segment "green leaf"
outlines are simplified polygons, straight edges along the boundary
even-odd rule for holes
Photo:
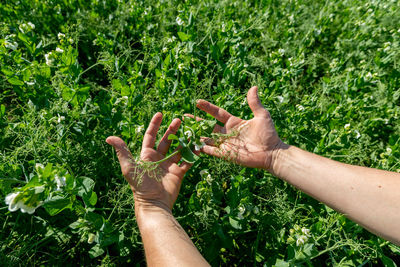
[[[103,248],[98,244],[96,244],[96,245],[92,247],[89,251],[89,254],[91,258],[95,258],[102,255],[105,252]]]
[[[44,178],[48,178],[52,176],[53,174],[53,165],[50,163],[48,163],[45,167],[42,173],[42,175]]]
[[[170,63],[170,54],[168,54],[164,60],[164,67],[163,65],[164,69],[167,69]]]
[[[397,267],[396,263],[390,258],[384,255],[381,256],[382,263],[383,263],[385,267]]]
[[[393,244],[389,244],[389,247],[391,251],[398,255],[400,255],[400,247]]]
[[[242,228],[239,222],[239,221],[236,220],[231,217],[229,217],[229,222],[231,226],[235,229],[240,229]]]
[[[1,67],[1,71],[7,76],[10,77],[14,75],[14,71],[11,71],[13,70],[6,68],[8,67],[3,67],[2,69]]]
[[[126,85],[125,85],[121,87],[121,95],[124,96],[130,96],[131,92],[130,87]]]
[[[0,107],[0,119],[5,116],[5,108],[6,110],[5,105],[2,104]]]
[[[87,177],[82,177],[84,178],[80,185],[78,187],[79,190],[77,194],[79,195],[77,196],[83,197],[85,193],[86,194],[87,194],[93,190],[95,183],[92,179]]]
[[[281,259],[277,259],[275,263],[276,264],[272,266],[277,267],[288,267],[290,266],[289,262],[287,262]]]
[[[15,76],[13,77],[8,78],[8,82],[13,85],[21,86],[24,85],[24,82],[20,80],[16,77]]]
[[[74,91],[70,88],[66,86],[61,86],[62,88],[62,98],[66,101],[70,101],[74,96]]]
[[[97,202],[97,195],[94,191],[90,191],[92,192],[86,193],[82,196],[84,197],[82,197],[86,206],[95,206],[95,205]]]
[[[100,230],[102,227],[105,220],[104,219],[102,216],[96,213],[92,212],[88,212],[85,217],[85,219],[89,222],[94,226],[96,230]]]
[[[68,208],[72,208],[72,203],[71,199],[61,196],[56,196],[52,198],[45,201],[43,205],[46,210],[49,214],[49,215],[53,216]]]
[[[200,157],[193,153],[189,147],[185,147],[181,149],[181,153],[182,157],[183,160],[189,163],[193,163],[199,159],[199,158]]]
[[[132,106],[134,106],[138,104],[143,98],[143,95],[139,94],[137,95],[135,95],[132,100]]]
[[[183,32],[178,32],[178,34],[177,32],[178,36],[181,40],[183,42],[188,41],[186,40],[190,39],[190,35],[187,34]]]
[[[175,140],[179,141],[179,138],[174,134],[169,134],[168,139],[169,140]]]

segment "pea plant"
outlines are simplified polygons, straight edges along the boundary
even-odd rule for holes
[[[183,122],[183,127],[179,128],[178,135],[172,134],[168,135],[168,139],[173,141],[172,146],[178,146],[179,148],[174,152],[161,161],[163,161],[167,159],[180,152],[182,156],[182,160],[189,163],[193,163],[199,159],[199,156],[193,153],[193,150],[198,151],[206,144],[199,137],[211,137],[214,128],[217,122],[213,120],[200,120],[198,121],[194,118],[189,117],[185,115]]]
[[[184,116],[183,125],[181,126],[176,134],[169,134],[168,139],[172,141],[171,145],[171,149],[174,151],[161,160],[154,162],[139,160],[140,164],[140,168],[144,169],[151,177],[157,180],[160,179],[160,175],[157,171],[158,165],[163,162],[180,153],[182,157],[182,161],[184,161],[192,164],[201,158],[193,152],[198,151],[206,144],[201,140],[201,137],[214,137],[216,134],[212,132],[216,124],[216,120],[196,120],[194,116],[194,118],[188,116]],[[139,175],[135,177],[137,183],[141,185],[143,175]]]

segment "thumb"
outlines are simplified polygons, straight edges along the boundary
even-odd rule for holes
[[[124,176],[128,181],[131,179],[127,178],[132,175],[132,169],[134,165],[133,162],[134,164],[133,158],[127,146],[124,141],[120,138],[115,136],[111,136],[106,139],[106,142],[112,146],[113,146],[116,151],[119,161],[121,167],[122,173]]]
[[[259,87],[255,86],[248,91],[247,98],[248,103],[250,108],[256,117],[268,117],[268,112],[262,105],[257,93]]]

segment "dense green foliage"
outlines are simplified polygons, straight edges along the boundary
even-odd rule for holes
[[[0,3],[0,196],[2,200],[11,192],[20,191],[27,197],[33,194],[32,203],[44,202],[32,215],[18,211],[10,212],[3,201],[0,209],[0,262],[5,265],[62,265],[74,263],[93,265],[145,264],[140,236],[135,222],[132,193],[121,175],[115,152],[104,142],[108,135],[121,136],[135,154],[140,148],[144,130],[155,111],[164,113],[163,131],[173,118],[194,112],[195,99],[204,98],[247,120],[252,115],[244,96],[251,85],[258,85],[261,99],[271,113],[280,136],[285,142],[339,161],[400,172],[400,1],[342,0],[338,1],[288,0],[242,1],[226,0],[182,1],[76,0],[7,0]],[[187,174],[173,212],[202,254],[213,265],[263,265],[355,266],[384,264],[390,266],[400,259],[400,248],[375,236],[331,209],[265,172],[233,165],[203,155]],[[303,245],[297,242],[303,228],[311,230]]]

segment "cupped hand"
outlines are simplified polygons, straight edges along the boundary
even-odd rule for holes
[[[213,116],[216,119],[224,124],[224,126],[217,125],[214,130],[217,137],[211,139],[206,137],[204,140],[206,144],[201,151],[210,155],[224,158],[247,167],[262,168],[271,171],[274,154],[283,144],[278,135],[275,129],[273,122],[269,113],[263,106],[257,94],[258,87],[253,87],[248,91],[247,98],[248,103],[255,117],[250,120],[243,120],[230,114],[229,112],[204,100],[197,101],[197,107]]]
[[[167,135],[176,133],[181,123],[180,119],[174,119],[167,130],[159,143],[157,149],[154,149],[156,138],[162,119],[162,113],[156,113],[153,117],[144,135],[141,153],[139,162],[135,162],[131,154],[124,141],[117,137],[111,136],[106,139],[106,142],[114,147],[117,153],[123,175],[128,182],[134,194],[135,202],[135,208],[145,208],[160,207],[170,211],[177,198],[184,175],[192,165],[183,161],[179,166],[178,163],[181,157],[179,153],[155,166],[148,163],[163,160],[169,149],[171,143]]]

